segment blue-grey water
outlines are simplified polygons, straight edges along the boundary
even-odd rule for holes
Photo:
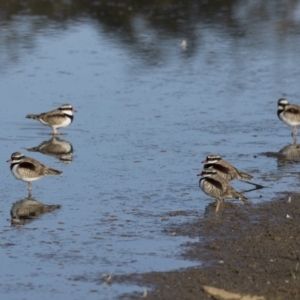
[[[300,24],[300,1],[279,1],[282,5],[276,5],[271,1],[227,1],[223,4],[200,4],[196,1],[177,1],[157,7],[148,0],[146,8],[132,6],[126,2],[92,2],[76,14],[76,1],[62,2],[60,7],[34,7],[25,0],[22,8],[13,8],[0,16],[1,21],[0,40],[1,140],[0,157],[2,164],[0,171],[1,192],[0,213],[0,254],[1,258],[0,293],[6,299],[113,299],[122,293],[141,289],[137,287],[114,284],[114,275],[136,272],[161,271],[191,266],[196,264],[182,259],[180,245],[188,240],[175,234],[166,235],[163,230],[171,222],[182,222],[203,215],[205,207],[213,201],[199,190],[197,174],[202,170],[201,162],[207,154],[218,153],[240,169],[254,175],[256,181],[267,188],[246,193],[253,203],[271,200],[280,191],[297,191],[299,187],[299,165],[260,155],[265,152],[275,152],[292,143],[291,128],[279,121],[276,114],[278,98],[284,96],[292,102],[300,104],[299,68]],[[13,178],[6,161],[14,151],[19,151],[63,172],[59,177],[47,177],[33,183],[33,198],[47,204],[62,204],[62,209],[45,215],[21,227],[11,227],[9,211],[13,203],[27,196],[27,184]],[[64,103],[71,103],[77,111],[70,127],[58,130],[64,134],[59,137],[71,144],[74,150],[72,163],[64,163],[54,157],[25,150],[51,139],[51,129],[33,120],[25,119],[26,113],[38,113],[57,108]],[[240,191],[250,188],[246,183],[233,182],[234,187]],[[185,211],[188,216],[169,216],[173,211]],[[112,275],[112,284],[103,283],[105,274]]]

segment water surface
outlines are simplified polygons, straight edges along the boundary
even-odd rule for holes
[[[276,100],[283,96],[296,104],[299,97],[299,71],[297,66],[299,43],[299,1],[290,1],[279,10],[270,0],[262,4],[258,1],[226,1],[222,4],[207,5],[192,1],[183,2],[175,1],[157,6],[148,1],[144,8],[127,1],[92,3],[76,8],[76,1],[65,4],[61,8],[33,6],[25,1],[23,7],[15,7],[3,14],[0,36],[2,116],[0,157],[3,163],[0,173],[2,198],[1,205],[0,231],[2,250],[1,294],[7,299],[64,299],[67,295],[75,299],[111,299],[120,293],[132,291],[135,287],[104,284],[102,274],[123,274],[133,272],[161,271],[195,265],[180,258],[180,245],[188,240],[173,235],[165,236],[164,229],[169,223],[202,217],[206,206],[213,201],[199,190],[197,174],[202,170],[201,162],[208,153],[218,153],[244,171],[253,174],[257,182],[268,188],[246,193],[253,203],[271,200],[280,191],[298,191],[298,165],[294,163],[281,163],[277,160],[260,154],[266,152],[276,152],[292,142],[291,129],[276,118]],[[63,205],[61,209],[18,228],[9,226],[9,210],[14,202],[27,196],[26,183],[14,179],[5,163],[13,151],[19,151],[63,172],[63,176],[45,178],[33,183],[33,196],[42,203]],[[25,150],[51,140],[51,130],[32,120],[25,119],[26,113],[37,113],[53,109],[67,102],[71,103],[77,111],[72,126],[59,130],[65,134],[59,137],[71,144],[74,150],[72,163],[65,163],[54,157]],[[244,183],[234,182],[235,189],[242,190],[250,188]],[[174,211],[182,211],[186,214],[171,216]],[[186,40],[186,48],[180,44]]]

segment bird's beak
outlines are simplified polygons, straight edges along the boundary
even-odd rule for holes
[[[202,163],[207,163],[208,161],[207,160],[203,160]]]
[[[12,159],[10,159],[5,162],[12,162]]]

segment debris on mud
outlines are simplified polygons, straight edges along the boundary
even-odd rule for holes
[[[142,274],[135,274],[119,277],[117,281],[125,283],[136,283],[141,287],[141,291],[147,288],[147,299],[227,299],[212,295],[205,290],[205,286],[230,293],[240,295],[240,299],[255,299],[288,300],[300,299],[300,194],[293,194],[285,193],[277,197],[281,199],[254,205],[240,205],[236,206],[231,203],[225,204],[220,212],[215,213],[213,209],[208,209],[203,219],[179,225],[175,224],[165,230],[169,232],[176,232],[176,235],[199,237],[197,242],[189,242],[184,245],[184,258],[195,261],[199,261],[199,266],[186,269],[166,272],[154,272]],[[141,299],[142,292],[122,295],[121,299]]]

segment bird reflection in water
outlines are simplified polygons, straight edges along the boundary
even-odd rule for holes
[[[51,139],[43,142],[38,146],[29,148],[27,148],[28,151],[33,152],[39,152],[47,155],[56,157],[57,158],[61,161],[65,163],[71,163],[73,159],[73,148],[72,144],[65,140],[60,139],[57,137],[52,137]]]
[[[15,202],[12,207],[10,212],[11,216],[11,225],[15,226],[19,225],[23,225],[26,223],[30,222],[35,219],[36,219],[42,214],[53,211],[60,208],[62,206],[60,205],[46,205],[37,200],[34,199],[29,196],[29,197],[23,199]]]
[[[300,162],[300,145],[298,144],[290,144],[285,146],[278,152],[267,152],[262,154],[264,154],[268,157],[272,157],[277,158],[277,162],[279,167],[280,167],[291,164],[298,163]]]

